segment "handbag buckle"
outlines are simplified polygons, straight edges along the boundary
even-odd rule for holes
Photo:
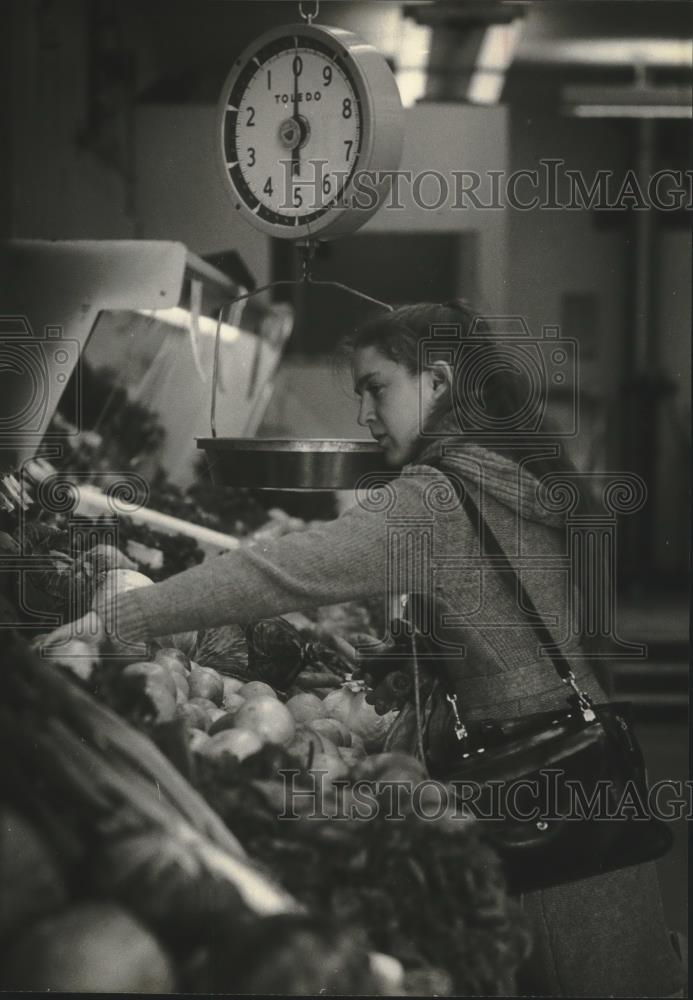
[[[454,718],[454,731],[457,738],[460,741],[466,740],[469,735],[467,728],[461,720],[458,709],[457,700],[457,696],[447,693],[446,698],[451,706]]]
[[[575,676],[572,669],[566,678],[562,678],[564,683],[569,684],[576,695],[578,706],[585,722],[593,722],[596,718],[592,702],[587,693],[580,690],[577,684]]]

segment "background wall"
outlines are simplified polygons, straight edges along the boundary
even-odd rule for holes
[[[144,238],[180,239],[199,255],[234,249],[238,251],[260,286],[270,280],[270,239],[239,218],[224,188],[215,156],[215,107],[211,104],[174,105],[147,102],[137,108],[135,115],[134,161],[135,165],[135,206],[138,234]]]
[[[9,166],[10,179],[0,194],[7,231],[14,236],[51,238],[88,237],[128,238],[136,231],[125,166],[119,170],[94,153],[85,142],[88,113],[87,7],[83,0],[66,0],[60,4],[30,2],[5,4],[1,7],[5,30],[3,36],[8,50],[8,82],[12,112],[6,134],[9,138],[3,158]]]

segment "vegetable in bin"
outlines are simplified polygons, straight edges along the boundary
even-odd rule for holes
[[[306,785],[319,770],[319,795],[328,814],[334,814],[334,780],[364,780],[376,789],[391,780],[422,780],[419,763],[401,754],[367,755],[358,731],[365,735],[371,747],[381,747],[388,723],[366,702],[363,684],[348,682],[325,698],[297,689],[284,706],[266,681],[245,681],[221,675],[222,707],[202,697],[181,703],[176,723],[161,725],[153,715],[135,715],[135,722],[164,746],[164,732],[177,723],[188,741],[192,780],[259,865],[304,906],[320,928],[335,926],[346,936],[337,949],[352,949],[350,934],[365,932],[369,947],[394,956],[419,986],[432,982],[439,993],[461,986],[484,994],[498,989],[491,972],[510,982],[526,939],[499,882],[497,889],[501,919],[482,930],[458,921],[453,926],[462,940],[470,936],[478,953],[489,953],[506,934],[507,964],[499,973],[487,957],[483,974],[452,949],[451,929],[443,933],[440,925],[450,914],[432,914],[423,925],[418,917],[430,907],[428,882],[442,863],[441,879],[452,879],[447,866],[465,864],[464,846],[474,835],[467,823],[418,824],[412,815],[401,823],[319,821],[305,817],[297,824],[276,821],[286,799],[278,768],[298,768]],[[208,882],[203,868],[183,879],[177,865],[185,858],[177,844],[136,828],[105,845],[92,879],[100,892],[113,898],[157,932],[177,956],[182,949],[188,962],[205,937],[235,941],[245,928],[252,932],[254,916],[246,924],[246,906],[227,887]],[[147,698],[146,682],[165,668],[171,681],[189,678],[198,667],[180,649],[157,650],[151,663],[118,670],[104,661],[95,672],[102,696],[123,697],[123,684],[145,684],[140,697]],[[185,986],[204,991],[228,991],[230,970],[224,956],[214,952]],[[306,972],[297,947],[286,981],[285,993],[293,982],[300,993]],[[233,984],[264,982],[262,969],[236,968]],[[466,888],[457,901],[475,912]],[[294,719],[284,731],[273,716]],[[163,897],[154,890],[159,882],[169,887]],[[219,729],[208,721],[219,711]],[[317,940],[307,930],[303,942]],[[192,727],[193,711],[201,717]],[[362,973],[369,965],[362,954]],[[265,966],[271,966],[267,944]],[[270,946],[281,948],[279,936]],[[286,960],[278,952],[277,967]]]
[[[92,895],[118,901],[165,942],[187,948],[207,939],[221,914],[237,915],[239,920],[301,910],[288,893],[250,861],[237,839],[197,793],[151,743],[15,637],[4,661],[4,700],[0,708],[0,748],[7,763],[0,776],[1,799],[12,802],[32,821],[44,829],[63,862],[71,893],[82,894],[85,880]]]
[[[297,630],[281,617],[257,621],[246,629],[246,638],[248,649],[248,663],[251,675],[257,679],[267,681],[277,688],[288,689],[301,671],[303,659],[303,643]]]

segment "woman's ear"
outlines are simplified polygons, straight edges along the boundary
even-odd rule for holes
[[[442,360],[438,360],[433,363],[430,369],[431,385],[434,395],[441,396],[450,390],[452,383],[452,370],[450,364]]]

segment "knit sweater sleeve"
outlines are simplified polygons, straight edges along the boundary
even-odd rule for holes
[[[241,624],[298,610],[369,597],[385,596],[391,588],[391,570],[396,564],[398,592],[421,590],[425,584],[421,560],[412,556],[412,529],[436,531],[445,518],[444,535],[449,535],[451,518],[458,521],[456,535],[465,525],[458,519],[467,518],[459,509],[443,510],[431,500],[435,486],[445,489],[445,479],[438,471],[426,466],[411,466],[378,496],[359,496],[359,501],[339,518],[302,532],[288,535],[273,542],[240,548],[216,557],[153,586],[130,591],[118,597],[113,607],[107,611],[107,629],[126,641],[146,641],[161,635],[231,623]],[[408,524],[409,531],[392,531],[395,517],[397,524]]]

